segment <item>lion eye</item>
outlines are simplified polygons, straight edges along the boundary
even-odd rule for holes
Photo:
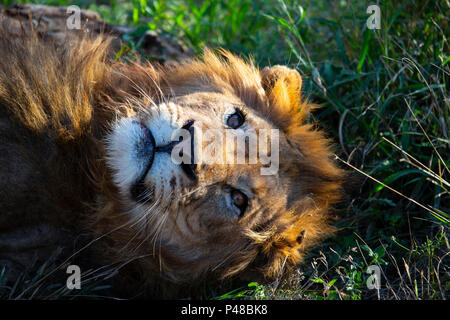
[[[245,122],[245,118],[243,114],[240,110],[236,109],[235,112],[236,113],[231,114],[227,119],[227,125],[232,128],[235,129],[239,127]]]
[[[248,203],[248,199],[246,195],[242,192],[238,190],[235,189],[231,191],[231,198],[235,206],[240,209],[241,215],[241,217],[244,212],[247,207]]]

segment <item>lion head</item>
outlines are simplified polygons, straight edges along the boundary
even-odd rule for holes
[[[332,232],[331,207],[340,199],[343,173],[333,161],[329,142],[321,131],[307,121],[312,105],[301,96],[302,78],[297,71],[281,66],[268,67],[261,70],[250,60],[244,60],[226,51],[214,52],[206,49],[201,58],[165,65],[112,62],[107,58],[108,44],[100,38],[71,41],[57,46],[44,45],[35,38],[11,41],[6,34],[0,38],[2,55],[12,58],[0,64],[0,103],[33,138],[51,142],[51,152],[34,144],[29,146],[41,157],[22,157],[34,173],[45,167],[52,179],[37,179],[35,188],[54,202],[58,212],[67,212],[71,226],[77,220],[76,230],[92,232],[101,243],[95,259],[118,265],[133,264],[139,279],[180,285],[196,283],[201,279],[223,279],[237,277],[273,279],[301,261],[307,249]],[[55,210],[42,200],[39,215],[54,216]],[[28,211],[18,205],[16,212],[26,215]]]
[[[306,121],[312,106],[301,96],[302,78],[298,72],[283,66],[266,67],[260,71],[251,61],[246,61],[226,51],[217,54],[205,49],[203,57],[162,67],[150,64],[115,65],[107,104],[116,112],[105,140],[106,162],[117,190],[116,198],[107,202],[108,212],[102,215],[111,221],[112,211],[121,216],[108,228],[102,228],[103,233],[125,223],[127,232],[120,231],[113,237],[118,247],[129,246],[122,253],[142,257],[143,272],[156,273],[173,282],[188,283],[207,276],[223,279],[236,275],[263,275],[267,280],[279,276],[282,271],[299,263],[304,255],[305,250],[333,231],[330,221],[330,207],[340,199],[342,174],[333,161],[329,142],[320,131]]]

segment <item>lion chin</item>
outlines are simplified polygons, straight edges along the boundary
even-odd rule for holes
[[[165,66],[144,62],[125,63],[108,60],[108,40],[103,38],[69,40],[63,45],[44,44],[34,36],[10,39],[6,30],[0,30],[0,124],[0,267],[5,265],[11,282],[34,262],[36,266],[52,260],[55,267],[47,280],[58,274],[64,277],[66,264],[79,264],[82,270],[91,270],[82,286],[94,279],[112,278],[114,286],[131,297],[142,292],[160,297],[181,297],[187,294],[182,288],[191,288],[228,279],[268,281],[283,276],[301,262],[307,250],[332,233],[332,207],[341,197],[341,186],[344,174],[333,161],[329,142],[322,132],[306,121],[311,105],[301,96],[302,80],[298,72],[283,66],[275,66],[262,69],[224,50],[216,52],[205,49],[201,57]],[[253,153],[250,147],[252,141],[257,143]],[[58,258],[51,258],[59,247]]]

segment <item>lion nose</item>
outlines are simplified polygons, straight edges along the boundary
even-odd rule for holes
[[[156,147],[156,152],[165,152],[170,154],[174,151],[178,152],[179,157],[183,159],[182,163],[180,165],[185,174],[192,180],[196,180],[196,175],[195,170],[197,166],[194,162],[194,132],[195,130],[193,125],[195,121],[193,120],[188,120],[182,127],[182,129],[186,130],[190,133],[187,139],[184,143],[190,143],[190,154],[184,155],[185,149],[183,146],[177,146],[184,141],[182,137],[177,141],[173,141],[166,145]]]

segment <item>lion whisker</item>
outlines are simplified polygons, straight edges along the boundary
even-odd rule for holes
[[[143,216],[144,217],[146,218],[146,224],[145,228],[147,231],[146,230],[146,235],[137,245],[133,250],[133,251],[137,251],[140,247],[141,245],[147,241],[150,236],[151,232],[148,232],[148,227],[151,223],[154,220],[158,218],[156,217],[160,215],[158,214],[154,214],[153,210],[156,206],[161,201],[163,197],[163,193],[161,192],[160,196],[159,196],[157,201],[152,207],[148,208]],[[156,209],[159,211],[158,207]]]
[[[154,235],[152,239],[153,245],[153,251],[155,251],[156,243],[158,237],[160,236],[164,225],[167,220],[168,215],[167,213],[170,207],[171,203],[171,201],[169,200],[167,205],[161,215],[162,215],[162,218],[160,219],[158,224]],[[173,193],[171,190],[167,198],[169,198],[170,199]]]

